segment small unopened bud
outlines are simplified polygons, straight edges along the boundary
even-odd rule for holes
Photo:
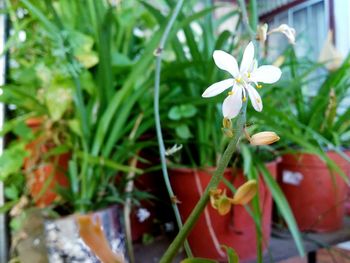
[[[260,41],[260,43],[262,43],[263,44],[266,40],[267,36],[268,24],[266,23],[258,26],[256,39]]]
[[[256,195],[258,188],[257,182],[254,180],[250,180],[248,181],[238,188],[231,202],[236,205],[245,205],[252,200],[252,198]]]
[[[250,144],[253,145],[259,146],[260,145],[268,145],[278,141],[280,138],[275,132],[267,131],[263,131],[265,132],[260,132],[251,136],[250,140]]]
[[[232,205],[230,200],[226,195],[222,195],[217,201],[217,209],[219,214],[223,216],[229,213],[231,209],[231,205]]]
[[[222,191],[221,189],[210,189],[209,196],[210,194],[210,202],[213,208],[216,209],[217,209],[217,202],[216,202],[220,195]]]
[[[226,128],[231,129],[232,127],[232,121],[228,118],[224,118],[223,121],[223,127]]]

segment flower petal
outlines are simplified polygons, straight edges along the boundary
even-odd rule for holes
[[[219,50],[215,50],[213,54],[213,56],[215,63],[219,68],[228,72],[234,77],[235,77],[239,74],[238,65],[236,59],[231,55],[223,51]]]
[[[212,97],[217,95],[221,93],[227,89],[233,86],[234,82],[234,78],[230,78],[213,84],[206,89],[202,95],[202,97]]]
[[[222,106],[223,116],[226,118],[231,119],[237,116],[242,106],[242,88],[239,86],[235,86],[233,90],[233,94],[228,96],[224,101]]]
[[[263,107],[260,95],[259,94],[256,90],[255,88],[250,85],[246,85],[246,86],[250,100],[255,110],[259,112],[262,111]]]
[[[258,82],[269,83],[269,84],[277,82],[280,79],[282,71],[277,67],[272,65],[265,65],[258,68],[251,74],[251,79],[256,82]]]
[[[244,73],[246,73],[250,68],[253,62],[254,58],[254,46],[252,42],[250,42],[247,46],[243,54],[243,57],[241,62],[240,69],[241,74]]]

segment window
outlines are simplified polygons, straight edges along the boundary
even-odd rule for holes
[[[311,59],[316,60],[318,57],[327,34],[329,22],[329,0],[308,0],[277,13],[276,15],[268,17],[265,21],[269,24],[269,28],[274,28],[284,23],[294,27],[297,33],[297,39],[296,52],[298,56],[306,56]],[[272,34],[269,40],[271,51],[269,57],[274,58],[285,48],[288,42],[281,34]],[[283,0],[287,4],[293,1]],[[259,3],[261,4],[267,1],[261,1]],[[275,2],[274,0],[269,2]]]

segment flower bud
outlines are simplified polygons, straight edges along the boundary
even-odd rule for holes
[[[248,181],[238,188],[231,202],[236,205],[245,205],[252,200],[252,198],[256,195],[258,188],[257,182],[254,180],[250,180]]]
[[[253,145],[259,146],[260,145],[268,145],[278,141],[280,138],[275,132],[267,131],[263,131],[265,132],[260,132],[251,136],[250,140],[250,144]]]
[[[266,41],[267,35],[268,25],[266,22],[265,24],[259,25],[257,29],[257,34],[256,39],[260,41],[261,45],[262,44]]]
[[[278,28],[272,29],[272,30],[268,32],[268,34],[275,33],[281,33],[285,35],[290,43],[294,45],[295,43],[295,39],[296,33],[295,29],[291,27],[286,24],[281,24]]]
[[[210,189],[209,196],[210,194],[210,200],[211,206],[215,209],[219,208],[217,206],[217,200],[219,197],[222,191],[221,189]]]
[[[225,215],[230,212],[232,203],[232,199],[228,198],[226,194],[226,190],[223,191],[223,194],[221,189],[211,189],[209,195],[210,193],[210,202],[212,207],[218,211],[219,215]]]
[[[230,199],[225,195],[223,195],[216,201],[218,213],[223,216],[229,213],[231,209],[231,204],[232,206]]]
[[[224,118],[223,121],[223,127],[229,129],[233,128],[232,127],[232,121],[228,118]]]

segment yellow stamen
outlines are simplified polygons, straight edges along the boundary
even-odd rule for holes
[[[255,86],[260,89],[261,87],[262,89],[262,85],[257,84],[259,85]]]
[[[256,99],[256,102],[259,103],[262,101],[260,99]]]
[[[248,78],[252,77],[251,76],[250,72],[248,72],[247,75]]]
[[[235,93],[233,91],[229,91],[228,94],[229,95],[233,95]]]
[[[244,102],[248,99],[244,96],[242,100],[244,101],[242,102]]]
[[[240,78],[236,78],[236,82],[239,83],[243,82],[242,81],[242,79]]]

